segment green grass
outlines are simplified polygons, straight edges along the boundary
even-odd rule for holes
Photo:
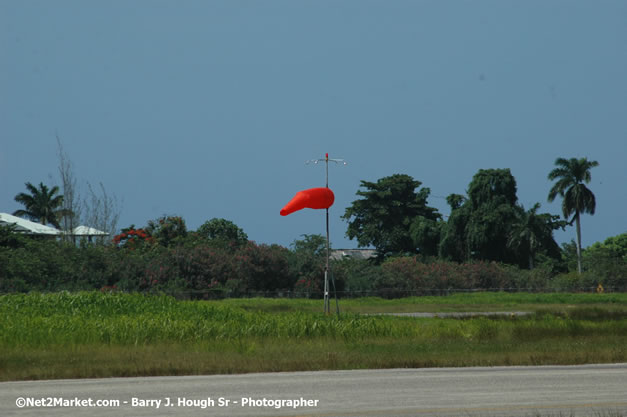
[[[474,294],[462,296],[413,298],[401,300],[362,299],[342,301],[345,312],[339,318],[315,312],[322,304],[320,300],[274,300],[252,299],[213,301],[178,301],[170,297],[133,294],[87,292],[79,293],[0,295],[0,364],[0,380],[40,379],[150,375],[169,375],[339,369],[450,366],[572,364],[627,361],[627,298],[622,294]],[[496,310],[527,310],[536,312],[528,316],[482,317],[463,319],[425,318],[361,315],[356,312],[424,311],[423,306],[432,306],[437,311],[450,311],[448,307],[466,307],[461,311]]]
[[[363,313],[438,312],[460,312],[521,311],[551,310],[556,311],[578,307],[599,305],[606,309],[616,309],[627,311],[627,294],[621,293],[608,293],[604,294],[588,293],[577,294],[569,293],[535,294],[525,293],[485,292],[459,293],[447,296],[435,296],[411,297],[391,300],[374,297],[369,297],[353,299],[339,299],[341,312]],[[236,307],[251,311],[281,312],[298,311],[320,312],[322,308],[322,300],[300,299],[272,299],[254,298],[252,299],[231,299],[215,302],[221,305]],[[335,304],[333,299],[331,305],[334,311]]]

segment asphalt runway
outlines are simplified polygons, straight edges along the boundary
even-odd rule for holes
[[[547,415],[604,416],[627,415],[627,363],[600,365],[523,367],[444,368],[335,371],[176,377],[127,378],[14,382],[0,383],[0,416],[290,416],[346,416],[389,417],[400,416],[528,416]],[[112,401],[106,408],[99,400]],[[56,402],[63,406],[52,406]]]

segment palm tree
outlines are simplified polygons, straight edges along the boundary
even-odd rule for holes
[[[508,237],[507,246],[516,251],[528,255],[528,266],[530,270],[534,268],[534,260],[537,253],[541,251],[545,252],[550,256],[553,254],[559,254],[559,247],[553,238],[553,231],[561,227],[565,227],[566,222],[558,221],[559,216],[554,216],[547,213],[537,214],[541,203],[537,203],[526,212],[522,206],[518,207],[519,214]]]
[[[17,216],[27,217],[34,221],[37,221],[44,225],[50,223],[59,229],[59,218],[67,211],[59,208],[63,205],[63,195],[56,195],[59,191],[59,187],[55,186],[50,189],[41,182],[38,188],[29,182],[26,182],[26,187],[30,193],[20,193],[15,196],[15,201],[23,205],[25,209],[16,210],[13,214]]]
[[[510,248],[524,251],[528,256],[528,264],[530,270],[534,268],[534,257],[540,246],[541,239],[539,235],[541,232],[541,226],[538,221],[537,212],[541,204],[537,203],[528,211],[523,211],[515,224],[513,229],[510,234],[507,244]]]
[[[549,180],[558,180],[551,189],[548,196],[548,201],[552,202],[558,194],[563,198],[562,207],[564,218],[568,220],[571,214],[575,214],[569,222],[572,226],[573,220],[576,224],[577,244],[578,271],[580,274],[582,270],[581,259],[581,235],[580,214],[585,213],[594,214],[596,205],[595,197],[591,190],[584,185],[591,181],[590,169],[599,165],[598,161],[588,161],[587,158],[573,158],[569,159],[561,158],[557,158],[555,162],[556,167],[547,175]]]

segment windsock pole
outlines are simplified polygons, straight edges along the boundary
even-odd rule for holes
[[[329,225],[329,208],[326,208],[326,261],[324,281],[324,314],[330,314],[329,295],[329,285],[328,278],[330,258],[330,248]],[[328,181],[328,163],[329,159],[327,152],[325,155],[325,171],[326,169],[325,184],[326,188],[330,187],[329,186]],[[337,303],[337,294],[335,291],[336,305]],[[339,307],[338,309],[338,316],[339,314]]]
[[[330,256],[330,245],[329,222],[329,208],[326,208],[326,263],[324,277],[324,314],[330,314],[329,287]],[[329,161],[346,165],[346,162],[342,159],[330,159],[327,152],[324,159],[325,165],[325,184],[326,188],[329,188],[328,179],[328,169]],[[337,292],[333,275],[331,273],[331,278],[333,286],[336,305],[336,312],[338,316],[340,314],[337,296]],[[308,161],[306,162],[308,163],[312,162],[317,164],[321,159]]]

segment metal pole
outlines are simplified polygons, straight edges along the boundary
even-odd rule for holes
[[[330,314],[329,291],[329,284],[328,280],[329,266],[330,248],[329,225],[329,210],[330,209],[326,208],[326,264],[325,268],[324,285],[324,314]],[[326,172],[325,181],[326,188],[328,188],[328,152],[325,155],[325,168]]]
[[[326,212],[326,262],[324,278],[324,314],[330,314],[329,291],[329,279],[328,281],[329,266],[329,212],[327,207]]]
[[[329,210],[327,207],[326,212],[326,262],[324,276],[324,314],[330,314],[329,287],[330,256],[330,245],[329,222]],[[346,164],[346,162],[342,159],[329,159],[328,152],[325,155],[325,185],[328,189],[328,169],[329,161]],[[337,314],[339,315],[339,304],[337,298],[337,291],[335,287],[335,279],[332,277],[335,296]],[[322,160],[320,159],[308,161],[306,162],[308,163],[312,162],[316,164]]]

